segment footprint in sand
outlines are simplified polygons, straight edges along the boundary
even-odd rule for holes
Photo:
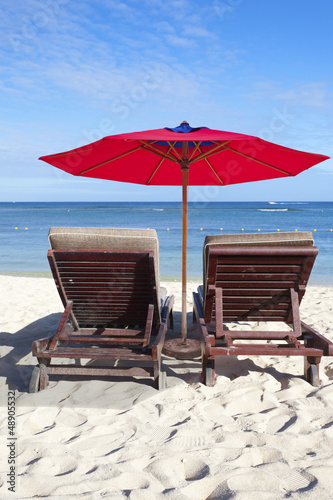
[[[87,421],[87,417],[77,412],[76,410],[68,408],[62,408],[55,419],[55,423],[62,425],[60,426],[73,427],[77,427],[82,425],[86,423]]]
[[[296,422],[297,418],[295,415],[291,415],[287,413],[282,413],[272,417],[267,423],[266,432],[270,434],[274,434],[276,433],[285,431],[285,430]]]
[[[114,451],[118,449],[123,447],[128,440],[135,434],[135,431],[131,429],[126,430],[115,433],[108,435],[104,435],[94,436],[87,438],[79,438],[72,442],[68,444],[71,450],[77,451],[83,456],[91,456],[92,450],[94,450],[95,456],[102,457],[108,456]]]
[[[144,435],[143,439],[147,442],[154,443],[163,443],[173,436],[177,431],[170,431],[170,429],[166,429],[165,427],[160,427],[147,425],[147,426],[144,430],[143,428]]]
[[[188,431],[177,434],[170,442],[170,445],[174,448],[180,450],[191,450],[195,448],[199,448],[207,446],[209,447],[214,444],[223,440],[222,434],[218,433],[208,434],[195,431]]]
[[[246,492],[248,494],[255,491],[260,491],[261,495],[265,492],[273,494],[282,490],[289,492],[299,491],[303,489],[308,489],[316,484],[316,478],[307,472],[300,471],[290,468],[287,464],[281,463],[275,463],[271,464],[264,464],[251,469],[245,468],[242,473],[234,475],[227,480],[228,487],[236,492]],[[248,485],[252,485],[251,489]]]
[[[315,477],[308,473],[304,471],[299,471],[295,469],[290,468],[287,464],[279,463],[280,464],[274,463],[276,464],[268,464],[261,467],[266,472],[271,474],[279,478],[282,484],[283,488],[289,491],[295,491],[308,488],[312,482],[312,486],[317,482]]]
[[[58,410],[51,408],[38,408],[38,412],[32,411],[23,414],[18,417],[20,424],[20,428],[24,434],[28,434],[33,435],[38,434],[48,429],[51,429],[54,425],[54,423]]]
[[[325,407],[325,403],[316,397],[308,397],[306,398],[300,398],[295,401],[295,406],[302,408],[306,407],[311,408],[323,408]]]

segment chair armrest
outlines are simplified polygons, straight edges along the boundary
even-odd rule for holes
[[[165,339],[165,337],[167,330],[167,325],[170,313],[172,313],[174,301],[174,296],[168,296],[164,302],[161,312],[161,324],[157,335],[152,347],[153,351],[155,351],[158,356],[160,356]]]
[[[201,300],[199,294],[194,292],[193,295],[193,304],[194,312],[199,329],[200,334],[202,341],[202,354],[210,355],[211,351],[211,341],[204,319],[203,309]]]
[[[323,355],[326,356],[333,356],[333,343],[318,332],[308,325],[303,322],[301,322],[302,333],[308,333],[313,342],[313,347],[322,349],[323,351]]]

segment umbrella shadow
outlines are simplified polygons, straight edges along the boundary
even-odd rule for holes
[[[216,356],[215,369],[217,375],[221,375],[233,380],[240,377],[245,377],[253,373],[259,373],[261,374],[266,373],[272,376],[281,386],[281,390],[287,388],[291,378],[303,378],[300,376],[295,376],[294,374],[287,372],[281,372],[272,365],[270,365],[264,368],[257,364],[251,358],[240,359],[236,356]]]
[[[182,313],[179,311],[174,311],[173,315],[174,321],[174,327],[172,331],[168,326],[168,328],[166,336],[166,340],[175,339],[181,337],[181,331]],[[187,320],[187,338],[196,340],[200,341],[200,335],[198,330],[193,322],[193,314],[188,312],[186,316]]]
[[[54,313],[35,321],[14,333],[4,331],[0,332],[0,344],[2,351],[7,353],[1,356],[0,367],[0,374],[8,388],[8,390],[17,391],[21,393],[28,393],[32,373],[34,369],[38,364],[37,358],[32,355],[32,342],[54,335],[62,316],[62,313]],[[127,382],[133,382],[133,377],[125,375],[121,377],[117,376],[100,377],[94,376],[94,380],[98,380],[114,382],[118,381]],[[69,378],[72,382],[87,380],[91,380],[92,377],[56,375],[52,375],[52,380],[59,380]],[[137,382],[152,389],[153,383],[152,379],[142,378],[138,377]],[[90,366],[100,365],[99,360],[87,362]],[[181,314],[177,312],[177,316],[181,318]],[[0,403],[6,405],[8,401]]]
[[[266,373],[271,375],[281,386],[281,390],[282,390],[288,387],[290,379],[303,379],[303,375],[298,375],[288,372],[280,372],[272,363],[264,368],[262,367],[249,357],[240,360],[238,356],[215,356],[215,371],[216,375],[224,376],[230,379],[231,381],[240,377],[245,377],[253,373]],[[185,380],[189,383],[193,383],[197,381],[201,382],[201,360],[200,358],[199,378],[194,374],[181,375],[181,378]],[[200,340],[200,334],[195,323],[189,327],[190,337]],[[186,368],[186,362],[181,366],[177,366],[177,369],[182,368]],[[226,325],[223,326],[227,330],[231,329]],[[179,376],[176,372],[173,376]],[[169,373],[171,376],[170,367],[169,369]],[[187,365],[189,369],[192,366]]]
[[[4,378],[9,390],[14,390],[27,394],[32,373],[38,361],[32,355],[32,343],[36,340],[53,335],[58,325],[62,315],[61,313],[54,313],[33,322],[15,333],[0,332],[0,344],[7,353],[1,357],[0,368],[0,377]],[[222,356],[216,356],[216,374],[228,377],[232,380],[239,377],[244,377],[253,372],[268,373],[276,379],[283,387],[292,375],[288,373],[281,373],[272,365],[263,369],[250,359],[239,359],[235,356],[226,357]],[[176,377],[186,383],[193,384],[201,382],[201,358],[184,361],[169,358],[165,360],[164,366],[168,376]],[[167,339],[180,338],[181,312],[174,311],[174,330],[168,329],[167,334]],[[187,313],[188,337],[196,340],[200,340],[199,332],[192,320],[192,313]],[[118,381],[133,381],[133,377],[106,377],[111,382]],[[139,378],[137,382],[144,385],[152,386],[151,380]],[[71,377],[72,381],[82,381],[82,377]],[[97,379],[105,380],[104,376]],[[56,378],[64,378],[63,375]]]
[[[32,343],[36,340],[53,335],[60,321],[62,313],[54,313],[33,322],[15,333],[4,332],[0,332],[0,344],[3,350],[9,350],[5,355],[1,357],[0,368],[0,377],[4,377],[9,390],[16,390],[20,392],[28,392],[29,385],[32,372],[37,363],[37,359],[32,356]]]
[[[180,360],[167,356],[166,355],[163,361],[163,365],[168,377],[174,377],[181,380],[186,383],[191,384],[196,384],[201,382],[201,357],[188,360]],[[179,311],[174,311],[174,329],[172,330],[168,327],[166,338],[166,340],[181,339],[181,333],[182,313]],[[193,314],[188,312],[186,316],[187,320],[187,338],[200,342],[200,334],[194,322],[193,324]]]

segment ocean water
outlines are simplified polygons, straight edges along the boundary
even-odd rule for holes
[[[90,203],[82,202],[69,202],[53,203],[41,202],[17,203],[0,203],[0,273],[42,275],[50,272],[46,256],[48,248],[48,229],[53,226],[106,227],[153,228],[157,230],[160,248],[160,271],[163,279],[181,279],[182,231],[182,207],[180,202],[119,203],[99,202]],[[333,202],[237,202],[199,203],[195,202],[188,205],[188,255],[187,270],[188,278],[200,280],[202,276],[202,249],[206,234],[266,232],[287,231],[313,231],[315,243],[320,249],[310,280],[310,284],[329,285],[333,286]]]

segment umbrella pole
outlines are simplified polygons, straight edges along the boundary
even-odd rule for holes
[[[181,167],[182,173],[182,218],[183,222],[182,245],[182,325],[181,329],[182,343],[186,345],[187,339],[187,313],[186,309],[187,299],[187,187],[188,165],[183,163]]]
[[[183,141],[182,146],[182,158],[180,162],[179,161],[182,174],[182,214],[183,218],[182,245],[182,315],[181,338],[175,338],[165,341],[162,352],[168,356],[174,357],[177,359],[193,359],[199,357],[201,354],[201,343],[197,340],[192,338],[188,339],[187,336],[187,280],[187,201],[188,174],[189,168],[189,161],[187,157],[188,141]]]

